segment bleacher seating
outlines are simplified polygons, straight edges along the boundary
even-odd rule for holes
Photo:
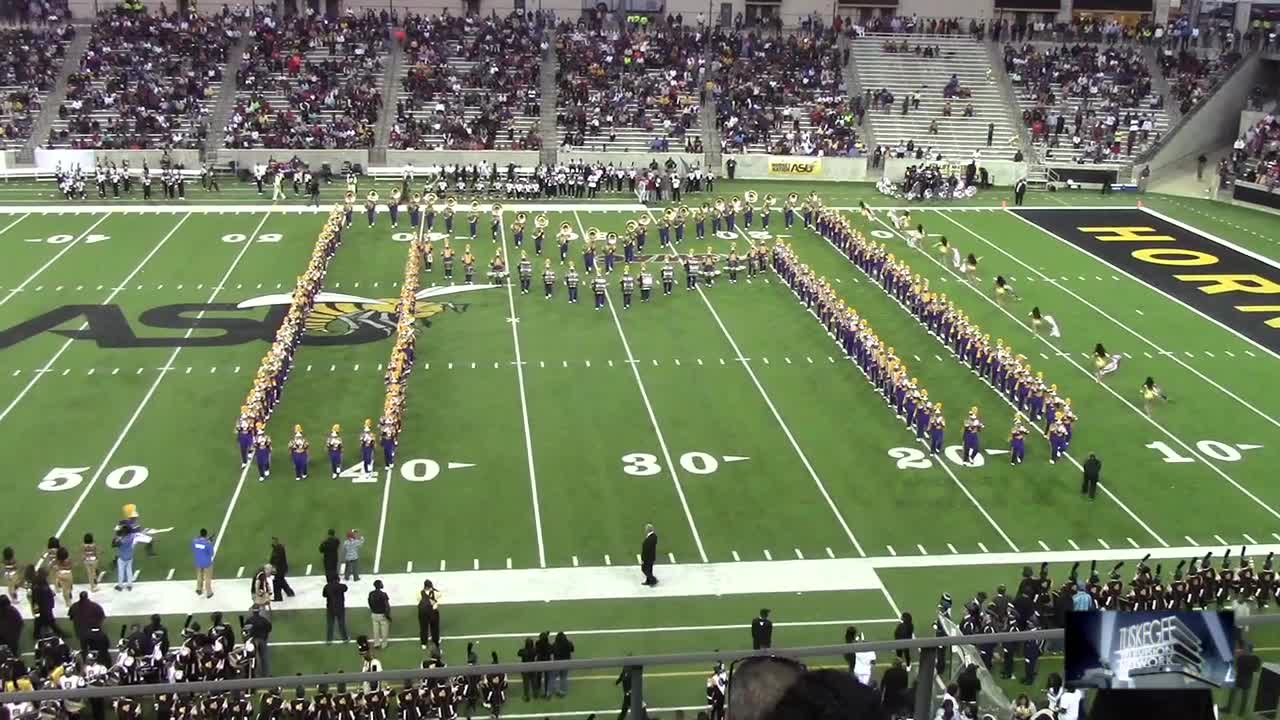
[[[138,12],[118,8],[100,13],[91,30],[92,34],[79,69],[68,80],[66,98],[50,131],[50,147],[118,148],[199,148],[206,133],[207,116],[220,88],[227,50],[239,33],[240,16],[228,10],[212,15]]]
[[[21,146],[30,135],[33,123],[40,110],[45,96],[55,83],[64,57],[67,42],[75,32],[70,26],[50,28],[7,28],[0,30],[0,148],[15,149]]]
[[[1230,158],[1231,174],[1244,181],[1257,183],[1272,188],[1280,184],[1280,121],[1274,111],[1270,111],[1249,128],[1245,132],[1236,142]]]
[[[389,28],[383,17],[371,11],[332,18],[317,15],[280,20],[265,11],[256,15],[252,41],[236,80],[235,106],[226,124],[226,146],[234,148],[371,148],[381,107]]]
[[[1241,58],[1240,53],[1235,51],[1224,52],[1208,51],[1193,52],[1166,47],[1157,50],[1157,59],[1162,73],[1169,83],[1172,95],[1170,104],[1185,114],[1207,98],[1220,78]]]
[[[540,147],[537,129],[540,110],[539,74],[541,50],[541,32],[518,13],[504,19],[453,16],[411,17],[406,22],[404,71],[396,82],[396,120],[390,132],[391,149],[526,149]]]
[[[880,144],[892,147],[914,139],[914,145],[926,148],[925,156],[968,162],[978,150],[985,157],[1013,157],[1008,142],[1017,132],[1005,107],[991,67],[987,49],[967,34],[909,37],[869,33],[851,43],[868,107],[867,117]]]
[[[721,66],[716,89],[716,120],[721,132],[722,152],[735,152],[807,155],[849,155],[858,149],[857,121],[845,86],[835,32],[824,30],[817,33],[802,32],[779,37],[754,34],[716,34],[713,45]]]
[[[1084,45],[1060,46],[1027,44],[1020,47],[1005,46],[1006,63],[1023,115],[1046,164],[1070,163],[1121,166],[1132,162],[1148,145],[1160,139],[1171,123],[1165,109],[1165,98],[1152,91],[1151,76],[1139,47]]]
[[[556,51],[559,64],[558,77],[557,122],[561,146],[609,151],[679,152],[694,144],[701,150],[699,114],[706,59],[706,32],[681,25],[630,25],[620,33],[562,23],[557,32]]]

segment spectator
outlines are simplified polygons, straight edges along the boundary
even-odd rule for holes
[[[257,677],[269,677],[271,673],[269,662],[269,637],[272,630],[272,624],[270,620],[262,615],[258,607],[253,607],[250,612],[250,616],[245,622],[243,630],[246,641],[251,642],[254,649],[254,656],[256,660],[256,667],[253,674]]]
[[[910,613],[902,613],[900,622],[896,626],[892,637],[896,640],[904,640],[914,638],[914,629],[912,617]],[[906,669],[909,673],[911,666],[911,654],[909,649],[899,649],[895,651],[897,656],[904,661]]]
[[[196,586],[195,591],[197,595],[203,594],[208,598],[213,597],[212,582],[213,571],[212,567],[215,549],[213,542],[209,539],[207,529],[202,528],[197,536],[190,542],[196,574]]]
[[[14,655],[20,656],[22,652],[21,637],[24,620],[19,609],[14,605],[7,594],[0,594],[0,644],[6,645]]]
[[[325,599],[326,615],[326,643],[332,643],[334,635],[334,628],[336,624],[343,642],[350,641],[346,626],[345,607],[345,595],[349,587],[335,577],[329,579],[322,592]]]
[[[269,564],[275,569],[272,584],[274,601],[281,602],[285,593],[291,598],[295,596],[295,592],[287,582],[287,576],[289,568],[286,548],[277,538],[273,536]]]
[[[521,672],[523,696],[526,703],[532,698],[541,695],[539,686],[540,674],[535,672]],[[521,648],[516,652],[522,663],[531,663],[537,661],[537,655],[534,638],[528,637]]]
[[[117,581],[114,588],[117,592],[123,589],[132,590],[132,582],[134,574],[133,563],[135,544],[135,534],[127,527],[119,527],[112,542],[116,553]]]
[[[1036,708],[1026,693],[1020,693],[1014,701],[1012,715],[1013,720],[1029,720],[1034,715]]]
[[[769,618],[770,610],[766,608],[760,610],[759,615],[751,622],[751,628],[752,646],[753,650],[769,649],[772,645],[772,631],[773,623]]]
[[[564,632],[560,631],[556,635],[552,643],[552,649],[553,659],[557,661],[570,660],[575,650],[575,646],[567,637]],[[548,690],[548,697],[552,691],[559,697],[567,696],[569,685],[569,672],[566,668],[546,674],[552,687]]]
[[[334,529],[329,529],[326,537],[319,546],[319,551],[322,556],[322,562],[327,580],[332,581],[337,579],[339,575],[338,570],[338,559],[340,546],[340,542],[336,537],[336,533]]]
[[[543,631],[537,638],[535,642],[535,658],[537,662],[547,662],[552,660],[552,647],[549,634],[549,631]],[[549,698],[551,694],[551,681],[553,673],[548,672],[538,673],[538,685],[541,689],[541,696],[544,698]]]
[[[370,640],[372,646],[378,648],[386,648],[389,643],[389,631],[391,623],[390,609],[391,605],[387,593],[383,591],[384,586],[382,580],[375,580],[373,584],[374,589],[368,594],[368,605],[371,616],[372,632]]]
[[[82,650],[86,648],[87,641],[91,632],[96,629],[101,629],[106,618],[104,609],[92,600],[87,591],[81,591],[78,600],[69,607],[68,612],[76,637],[80,644]],[[0,642],[4,641],[0,635]]]
[[[891,715],[900,711],[908,706],[909,700],[906,693],[910,684],[909,675],[901,657],[895,657],[891,666],[885,672],[881,679],[881,690],[882,702],[885,712]]]
[[[1235,683],[1229,692],[1226,707],[1224,711],[1228,715],[1232,714],[1236,705],[1235,699],[1239,699],[1239,709],[1237,714],[1244,718],[1251,703],[1253,679],[1261,667],[1261,660],[1253,651],[1253,643],[1245,643],[1243,647],[1237,648],[1235,654]]]
[[[342,556],[345,563],[343,580],[353,580],[357,582],[360,580],[360,550],[365,540],[356,529],[351,529],[342,544]]]

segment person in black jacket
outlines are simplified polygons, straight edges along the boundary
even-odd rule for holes
[[[538,637],[535,643],[535,651],[536,661],[541,662],[547,662],[552,660],[552,646],[550,640],[549,631],[543,631]],[[545,698],[549,698],[551,694],[552,673],[539,673],[538,684],[542,691],[541,696]]]
[[[345,617],[345,595],[349,587],[340,581],[336,576],[330,578],[322,591],[326,602],[326,643],[332,643],[334,634],[334,626],[337,625],[343,642],[350,641],[346,626]]]
[[[906,693],[910,683],[909,674],[900,658],[895,658],[891,667],[886,670],[881,679],[880,688],[882,695],[882,702],[885,712],[890,715],[907,707],[907,700]]]
[[[614,685],[621,686],[623,693],[620,712],[617,720],[625,720],[630,710],[631,702],[632,680],[630,667],[624,667]]]
[[[60,638],[66,638],[65,634],[58,625],[54,614],[55,594],[48,581],[48,568],[40,568],[35,574],[31,589],[34,614],[33,629],[34,638],[38,640],[50,633]]]
[[[242,631],[245,640],[252,642],[255,650],[256,660],[252,673],[254,677],[269,677],[271,673],[269,662],[269,651],[268,644],[269,636],[272,631],[272,623],[268,618],[262,615],[259,608],[253,607],[250,616],[243,624]]]
[[[642,543],[641,556],[641,565],[644,576],[644,584],[651,587],[658,584],[658,580],[652,572],[656,561],[658,539],[653,524],[645,524],[645,536]]]
[[[0,593],[0,644],[7,645],[14,657],[20,657],[22,652],[21,641],[21,636],[24,620],[19,609],[13,605],[8,595]]]
[[[93,601],[87,591],[81,591],[78,600],[69,607],[68,614],[72,622],[74,631],[82,650],[87,649],[87,641],[91,633],[95,628],[100,629],[105,621],[105,612],[102,607]]]
[[[893,636],[894,640],[905,640],[914,638],[914,629],[912,616],[908,611],[901,614],[901,620],[895,628]],[[911,663],[911,654],[909,649],[899,649],[895,651],[897,656],[902,659],[908,672],[910,671]]]
[[[327,536],[319,546],[318,550],[321,554],[326,577],[327,581],[333,581],[338,579],[338,555],[340,544],[334,529],[329,529]]]
[[[530,672],[521,672],[524,701],[528,702],[531,697],[539,694],[538,681],[538,673]],[[524,645],[516,652],[522,663],[536,662],[536,653],[534,639],[530,637],[525,639]]]
[[[1081,489],[1081,494],[1087,494],[1090,499],[1094,498],[1099,480],[1102,462],[1091,452],[1083,465],[1083,479]]]
[[[291,598],[295,596],[295,592],[288,583],[287,576],[289,567],[286,548],[277,537],[272,537],[272,543],[269,564],[274,568],[273,587],[274,601],[281,602],[285,593]]]
[[[769,618],[770,610],[766,608],[760,610],[759,616],[752,620],[751,627],[752,646],[753,650],[770,649],[772,644],[772,629],[773,623]]]
[[[558,661],[571,659],[576,647],[567,637],[563,631],[557,633],[552,643],[552,649],[553,659]],[[547,673],[555,689],[555,694],[560,697],[565,697],[568,692],[569,670],[560,670]],[[552,692],[548,690],[548,695]]]

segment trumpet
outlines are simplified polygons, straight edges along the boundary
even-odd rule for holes
[[[545,229],[549,224],[549,219],[544,215],[539,215],[535,220],[535,226],[540,229]]]
[[[639,225],[637,221],[633,219],[626,222],[625,226],[628,233],[634,234],[638,229]]]
[[[527,221],[527,214],[523,212],[519,212],[516,217],[516,223],[520,225],[524,225]]]
[[[651,224],[652,220],[650,216],[646,213],[640,217],[639,222],[642,227],[646,227]]]
[[[756,192],[752,190],[749,190],[744,193],[744,199],[746,203],[754,205],[757,202],[758,196]]]

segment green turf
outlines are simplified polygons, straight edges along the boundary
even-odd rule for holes
[[[390,477],[330,479],[320,446],[330,424],[341,423],[352,465],[359,423],[380,412],[390,341],[342,342],[338,321],[312,331],[332,344],[304,346],[269,429],[276,442],[275,471],[265,484],[237,464],[232,425],[273,328],[258,325],[254,340],[217,346],[224,329],[191,329],[208,346],[173,347],[188,329],[153,327],[164,305],[236,302],[289,289],[309,254],[323,215],[254,208],[250,213],[63,213],[59,201],[35,212],[0,216],[0,324],[9,328],[63,306],[117,305],[134,341],[73,339],[85,315],[6,348],[0,362],[0,422],[11,469],[1,514],[6,542],[31,558],[55,530],[70,544],[86,531],[105,539],[125,503],[137,503],[149,525],[174,528],[139,565],[143,582],[192,576],[185,539],[202,526],[219,535],[218,576],[264,563],[273,534],[288,543],[295,576],[320,563],[315,547],[328,528],[359,528],[367,535],[366,568],[383,572],[587,566],[632,563],[644,522],[655,522],[676,562],[1002,552],[1193,544],[1205,548],[1274,541],[1280,494],[1269,480],[1277,449],[1278,396],[1260,391],[1277,377],[1273,359],[1235,336],[1004,212],[915,212],[916,220],[982,259],[983,281],[971,287],[897,238],[887,242],[994,337],[1003,337],[1071,398],[1080,418],[1072,454],[1099,453],[1113,497],[1081,500],[1074,465],[1048,466],[1042,440],[1032,435],[1028,463],[1014,469],[999,454],[972,468],[938,457],[919,470],[897,465],[921,447],[787,289],[769,275],[688,293],[678,272],[676,293],[625,309],[612,276],[607,309],[596,312],[585,284],[578,305],[542,297],[539,260],[531,294],[494,289],[447,295],[425,304],[398,463]],[[780,622],[888,620],[895,614],[879,591],[788,595],[762,578],[758,596],[460,606],[448,610],[446,655],[468,634],[743,624],[766,602]],[[834,249],[800,225],[785,233],[777,214],[772,227],[893,345],[950,419],[950,444],[959,444],[959,419],[973,405],[987,418],[986,445],[1000,448],[1012,410]],[[397,297],[408,245],[382,219],[370,230],[358,215],[327,273],[326,289],[381,300]],[[1018,566],[878,570],[890,597],[923,628],[941,591],[961,597],[1016,579]],[[1273,216],[1218,203],[1148,195],[1148,206],[1249,249],[1274,257]],[[589,634],[578,640],[580,657],[744,646],[745,629]],[[887,204],[867,186],[725,181],[715,194],[821,192],[828,205]],[[281,645],[273,658],[277,673],[355,667],[350,648]],[[697,704],[705,668],[676,668],[650,685],[652,706]],[[569,701],[534,706],[530,712],[606,709],[616,700],[609,677],[580,684]],[[547,202],[550,224],[619,232],[635,212],[569,212]],[[318,640],[324,632],[319,612],[278,610],[277,640]],[[284,446],[294,424],[303,425],[313,445],[311,477],[295,483]],[[1137,197],[1062,193],[1030,195],[1034,205],[1132,206]],[[1093,381],[1086,356],[1096,341],[1129,356],[1103,386]],[[778,628],[778,644],[825,643],[843,638],[843,625]],[[1175,399],[1147,420],[1135,390],[1145,375],[1155,375]],[[1034,304],[1063,325],[1063,339],[1038,339],[1022,324]],[[50,203],[47,185],[3,187],[0,204]],[[1216,460],[1197,447],[1203,441],[1258,444],[1238,461]],[[256,202],[251,186],[228,186],[220,198],[193,190],[190,204]],[[989,292],[995,273],[1012,277],[1024,300],[999,306]],[[416,643],[403,641],[387,653],[389,667],[416,662]],[[263,319],[268,311],[214,308],[206,320]],[[495,250],[485,217],[475,246],[482,271]],[[1193,462],[1162,463],[1156,440]],[[519,638],[481,640],[509,657]],[[982,193],[970,204],[997,207],[1004,194]],[[416,635],[407,607],[394,635]],[[710,239],[694,247],[728,252],[730,240]],[[427,482],[409,481],[431,463],[442,469]],[[423,287],[444,283],[438,258]],[[891,623],[868,625],[868,637],[887,637]],[[1257,642],[1273,658],[1280,638]],[[581,269],[580,241],[568,258]]]

